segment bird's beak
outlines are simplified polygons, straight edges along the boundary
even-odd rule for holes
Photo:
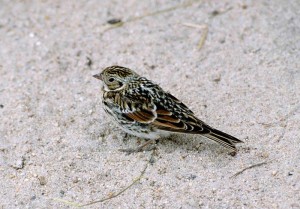
[[[93,77],[102,81],[102,77],[100,73],[98,74],[93,75]]]

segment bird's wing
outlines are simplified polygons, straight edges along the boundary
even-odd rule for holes
[[[152,109],[140,109],[138,110],[132,111],[127,113],[123,113],[123,115],[137,122],[147,124],[148,122],[148,124],[154,121],[156,117],[155,111]]]
[[[156,110],[157,115],[156,119],[152,122],[152,125],[156,127],[158,129],[175,132],[188,133],[194,133],[203,134],[208,132],[204,129],[200,120],[196,118],[192,112],[182,103],[181,102],[172,107],[172,105],[170,106],[166,105],[156,104],[157,109]],[[186,107],[188,111],[187,111],[182,107]]]
[[[196,117],[192,111],[175,97],[168,93],[166,101],[163,106],[158,103],[156,104],[157,108],[156,110],[157,116],[155,120],[151,123],[159,129],[168,131],[185,133],[196,134],[201,134],[210,139],[215,141],[228,148],[235,151],[236,149],[234,144],[243,142],[242,141],[230,135],[218,130],[211,127]]]
[[[127,104],[131,110],[124,113],[123,114],[127,119],[144,124],[148,124],[157,129],[166,131],[184,133],[197,134],[201,134],[208,138],[217,142],[231,150],[236,151],[235,143],[243,142],[238,139],[230,135],[213,128],[206,124],[195,116],[193,112],[186,106],[176,98],[169,93],[163,92],[163,100],[160,98],[155,101],[155,97],[150,97],[146,94],[133,97],[127,99]]]
[[[122,100],[123,100],[123,105],[121,106],[125,106],[125,108],[121,108],[122,110],[122,115],[128,119],[137,122],[145,124],[148,124],[152,122],[156,119],[157,115],[156,110],[156,106],[152,103],[150,98],[146,96],[138,95],[133,95],[135,96],[130,95],[126,95]]]
[[[176,98],[169,93],[163,92],[164,95],[159,95],[163,98],[163,100],[150,94],[153,92],[147,92],[146,94],[132,95],[127,94],[123,100],[129,108],[126,108],[127,112],[123,111],[123,116],[140,123],[149,124],[158,129],[163,130],[174,132],[190,133],[194,133],[203,134],[208,133],[208,130],[204,129],[200,120],[195,117],[193,112],[185,105]]]

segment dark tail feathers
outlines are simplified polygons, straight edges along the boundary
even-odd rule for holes
[[[206,137],[212,140],[233,151],[236,152],[236,149],[235,144],[238,143],[243,143],[242,141],[230,135],[215,129],[211,128],[209,133],[203,135]]]

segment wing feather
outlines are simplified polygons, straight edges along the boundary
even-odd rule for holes
[[[152,112],[145,110],[138,110],[140,111],[136,111],[128,113],[124,113],[124,115],[132,119],[137,122],[142,123],[150,123],[154,121],[156,117],[156,114],[153,112]]]
[[[123,103],[121,102],[121,98],[116,98],[115,102],[119,104],[118,108],[123,115],[132,121],[132,123],[136,123],[148,124],[154,128],[161,130],[173,132],[196,134],[201,134],[210,139],[213,140],[230,149],[235,150],[235,143],[241,142],[240,140],[228,134],[212,128],[197,118],[191,110],[179,100],[168,92],[164,92],[160,87],[144,78],[141,78],[144,83],[139,87],[125,93],[121,96]]]
[[[158,120],[154,120],[152,124],[157,128],[163,130],[172,131],[176,132],[176,131],[184,129],[182,128],[184,127],[179,127],[173,123],[164,121],[163,122]]]
[[[158,120],[170,122],[175,123],[179,123],[180,122],[180,118],[179,120],[178,118],[164,115],[161,115],[157,114],[157,118]]]
[[[168,115],[169,116],[173,114],[169,111],[163,109],[159,109],[155,111],[158,113],[156,114],[163,115]]]

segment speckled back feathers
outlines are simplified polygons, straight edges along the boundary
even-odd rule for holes
[[[104,69],[98,76],[104,83],[104,87],[103,100],[104,108],[114,119],[121,128],[129,133],[147,138],[159,138],[162,132],[174,132],[196,134],[201,134],[221,144],[226,147],[235,151],[236,149],[234,144],[242,141],[234,137],[220,131],[212,128],[196,117],[192,111],[188,107],[175,97],[169,93],[165,91],[159,86],[146,78],[140,76],[130,69],[119,66],[113,66]]]

